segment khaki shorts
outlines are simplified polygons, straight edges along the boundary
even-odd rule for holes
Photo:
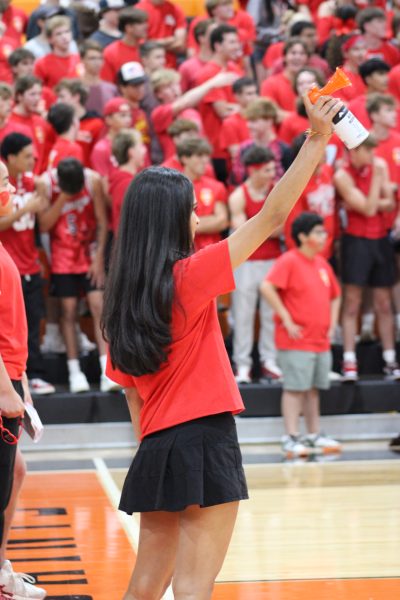
[[[283,389],[294,391],[306,391],[313,388],[322,389],[329,389],[330,385],[329,376],[332,364],[332,356],[330,351],[318,352],[291,350],[278,350],[277,359],[280,367],[283,373]]]

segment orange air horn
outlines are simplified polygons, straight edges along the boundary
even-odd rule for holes
[[[331,95],[335,92],[345,87],[352,85],[351,81],[344,72],[343,70],[337,67],[335,72],[325,85],[320,89],[315,86],[309,90],[308,95],[312,103],[315,103],[320,96],[325,95]]]

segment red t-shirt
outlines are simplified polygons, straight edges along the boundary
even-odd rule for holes
[[[158,5],[154,5],[150,0],[142,0],[135,5],[135,8],[143,10],[148,14],[148,40],[155,40],[173,36],[176,29],[186,29],[186,18],[184,13],[180,7],[167,0]],[[171,52],[166,52],[167,67],[176,67],[176,55]]]
[[[240,41],[242,42],[243,52],[246,55],[251,55],[253,50],[253,43],[256,38],[256,30],[253,18],[244,10],[235,10],[233,17],[227,21],[227,24],[236,27]],[[194,35],[194,29],[199,22],[208,18],[205,16],[198,16],[191,21],[188,34],[187,47],[193,49],[197,52],[199,48]]]
[[[11,68],[8,62],[8,59],[10,55],[19,45],[18,41],[12,37],[2,37],[0,40],[0,81],[5,82],[9,84],[13,84],[13,77],[12,73]]]
[[[49,53],[41,58],[36,60],[34,68],[35,75],[41,79],[43,84],[51,88],[55,87],[60,80],[64,78],[80,78],[83,74],[83,68],[79,54],[71,54],[67,56],[58,56],[53,53]]]
[[[262,60],[262,64],[268,69],[272,68],[276,60],[283,58],[284,41],[279,41],[268,46],[266,51]]]
[[[54,139],[54,131],[48,122],[43,119],[40,115],[32,113],[32,114],[25,116],[12,112],[10,116],[8,124],[11,126],[15,123],[21,125],[29,131],[29,137],[31,137],[33,141],[36,154],[35,174],[39,174],[41,173],[47,168],[48,154]]]
[[[306,257],[297,249],[293,249],[280,256],[265,279],[276,286],[281,300],[294,322],[302,328],[302,336],[298,339],[290,338],[280,318],[275,314],[275,345],[280,350],[297,350],[315,352],[322,352],[330,350],[330,341],[328,335],[331,317],[331,301],[340,295],[340,288],[330,264],[319,254],[312,259]]]
[[[347,76],[350,80],[352,85],[341,89],[334,93],[334,96],[339,98],[346,102],[346,104],[360,96],[365,95],[366,91],[366,87],[360,75],[349,70],[343,67],[342,69]]]
[[[223,120],[220,134],[220,145],[223,150],[228,150],[229,146],[238,145],[250,138],[247,120],[239,113],[235,113]]]
[[[324,220],[324,226],[328,235],[326,241],[325,247],[321,255],[328,259],[333,255],[333,244],[338,232],[338,226],[335,197],[335,189],[332,182],[333,170],[331,166],[325,164],[320,167],[319,173],[313,175],[302,194],[290,213],[285,223],[285,240],[287,248],[291,249],[295,247],[295,243],[291,235],[291,227],[294,220],[303,212],[314,212],[321,216]]]
[[[0,232],[0,240],[14,261],[21,275],[32,275],[40,272],[39,254],[36,246],[35,237],[35,215],[31,213],[25,213],[19,220],[14,222],[11,227]],[[25,173],[17,177],[17,179],[10,177],[10,183],[17,189],[12,198],[14,212],[23,208],[33,195],[35,188],[34,176],[30,173]]]
[[[227,191],[224,185],[220,182],[204,175],[193,182],[194,191],[197,201],[197,208],[196,212],[199,217],[214,215],[215,206],[217,202],[227,203]],[[196,252],[206,246],[221,241],[221,234],[219,231],[214,233],[197,233],[194,240]]]
[[[138,47],[129,45],[120,39],[108,45],[104,50],[104,63],[100,73],[101,79],[115,84],[117,73],[123,64],[133,61],[134,62],[141,62],[141,59]]]
[[[400,63],[400,52],[395,46],[388,42],[383,42],[378,48],[374,49],[367,49],[366,54],[366,59],[375,58],[379,58],[386,62],[389,66],[393,67]]]
[[[22,43],[22,36],[26,30],[27,25],[28,21],[28,16],[22,9],[12,5],[11,5],[1,14],[1,20],[6,26],[6,30],[4,36],[14,38],[19,47]]]
[[[51,259],[51,273],[58,274],[79,274],[86,273],[91,265],[90,244],[93,240],[95,235],[96,223],[93,204],[89,182],[85,173],[86,184],[81,192],[77,194],[64,204],[60,217],[50,231]],[[46,184],[48,188],[48,195],[51,199],[51,203],[55,202],[60,193],[57,181],[57,174],[55,169],[44,174]]]
[[[291,81],[286,77],[284,73],[280,73],[267,78],[266,78],[262,84],[261,89],[261,96],[269,98],[275,102],[278,106],[284,110],[294,112],[295,108],[296,94],[293,88]]]
[[[247,260],[251,261],[260,260],[269,260],[274,259],[281,255],[280,240],[277,238],[270,237],[264,241]],[[245,199],[245,213],[248,220],[260,212],[272,188],[266,193],[265,199],[257,201],[253,199],[246,183],[241,186]]]
[[[107,135],[96,143],[91,154],[90,160],[92,168],[103,177],[109,177],[112,171],[117,167],[117,163],[112,155],[112,144],[111,140]]]
[[[388,228],[386,213],[379,212],[372,216],[366,216],[346,206],[347,224],[345,231],[346,233],[354,236],[370,239],[379,239],[387,236]],[[367,197],[370,191],[372,176],[372,166],[368,165],[359,171],[349,163],[343,166],[354,182],[355,186]]]
[[[198,111],[194,109],[188,108],[174,116],[172,106],[172,104],[158,105],[152,112],[151,117],[154,130],[157,135],[163,154],[165,160],[172,156],[175,152],[175,145],[172,138],[168,135],[167,130],[176,118],[187,119],[194,122],[199,126],[200,134],[202,133],[202,120]]]
[[[197,74],[207,63],[201,60],[198,56],[195,56],[186,60],[179,66],[178,70],[181,77],[181,84],[182,94],[196,86],[196,78]]]
[[[384,159],[388,165],[390,180],[397,184],[397,193],[400,191],[400,134],[392,130],[388,138],[385,140],[379,142],[375,150],[375,155]],[[397,216],[398,210],[397,202],[395,209],[392,211],[384,213],[387,223],[388,229],[393,226]],[[396,197],[398,198],[400,194],[396,193]]]
[[[225,101],[231,103],[236,103],[231,86],[226,86],[211,90],[202,100],[199,106],[199,110],[202,118],[205,133],[213,148],[213,158],[227,158],[227,152],[221,148],[221,140],[220,135],[221,125],[223,120],[218,116],[214,109],[213,104],[218,101]],[[199,73],[196,79],[196,85],[199,85],[207,81],[223,70],[220,66],[210,60]],[[237,73],[240,77],[244,74],[234,63],[229,63],[226,70],[232,72]]]
[[[88,113],[82,117],[80,121],[80,125],[76,141],[79,146],[81,147],[83,156],[83,163],[86,167],[90,167],[90,157],[95,144],[101,137],[105,128],[103,120],[93,113]]]
[[[353,113],[364,127],[371,130],[372,124],[366,108],[367,95],[363,94],[350,101],[348,105],[349,110]]]
[[[149,125],[147,117],[145,111],[138,107],[131,107],[131,114],[132,122],[131,126],[138,131],[141,135],[143,143],[149,146],[150,144],[150,136]]]
[[[120,220],[120,216],[125,195],[127,189],[134,178],[132,174],[116,167],[109,175],[109,194],[111,198],[112,205],[111,209],[112,213],[111,222],[111,228],[115,235],[117,234]]]
[[[217,244],[213,244],[185,259],[175,262],[174,273],[176,301],[173,306],[172,317],[172,343],[169,349],[168,359],[155,374],[134,377],[113,369],[109,359],[106,371],[107,375],[125,388],[136,387],[143,403],[140,415],[140,422],[142,438],[153,432],[171,427],[175,425],[205,416],[227,412],[238,413],[245,409],[234,378],[220,328],[216,307],[216,297],[233,290],[235,286],[230,259],[227,239]]]
[[[83,153],[82,149],[80,145],[74,142],[68,140],[60,136],[58,136],[54,145],[52,149],[49,154],[48,163],[47,169],[51,169],[56,168],[60,161],[65,158],[75,158],[82,162],[83,160]]]
[[[25,135],[32,138],[32,132],[30,127],[21,123],[14,121],[10,122],[10,116],[4,126],[0,128],[0,144],[7,135],[13,133],[20,133]]]
[[[388,91],[392,94],[400,101],[400,65],[395,66],[397,67],[392,68],[390,72],[389,73],[389,80]]]
[[[20,275],[15,264],[0,242],[0,354],[4,362],[7,373],[12,380],[21,380],[22,376],[26,369],[26,365],[28,353],[27,344],[27,336],[28,338],[26,315],[21,283]]]
[[[303,133],[309,128],[309,122],[307,118],[300,115],[296,112],[292,112],[283,120],[279,129],[279,139],[284,142],[290,145],[293,142],[294,138]]]

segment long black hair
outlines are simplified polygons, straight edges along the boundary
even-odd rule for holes
[[[168,358],[168,348],[171,343],[171,322],[174,293],[173,266],[176,261],[193,253],[193,243],[190,225],[190,219],[194,202],[193,186],[188,178],[176,170],[160,167],[150,167],[139,173],[131,183],[125,195],[118,234],[114,249],[105,292],[102,325],[103,336],[108,342],[112,364],[124,372],[136,376],[155,373]]]

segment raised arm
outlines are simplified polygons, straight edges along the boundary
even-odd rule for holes
[[[306,141],[293,163],[270,193],[260,212],[237,229],[228,239],[231,261],[233,269],[237,268],[243,262],[279,227],[283,224],[291,210],[303,191],[323,155],[332,131],[332,119],[337,113],[342,105],[339,100],[329,97],[321,97],[313,106],[306,95],[304,100],[313,133]]]

